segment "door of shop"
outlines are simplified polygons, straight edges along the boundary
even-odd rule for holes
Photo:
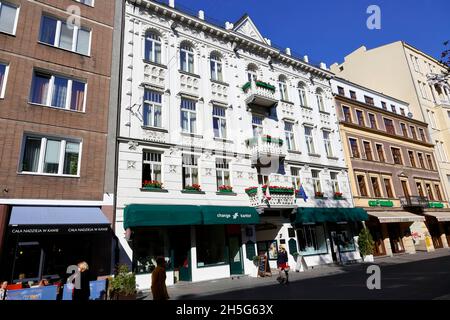
[[[242,253],[241,251],[240,238],[239,236],[230,236],[229,239],[229,254],[230,274],[232,275],[236,275],[243,274]]]
[[[443,248],[443,245],[442,240],[440,236],[440,232],[438,223],[433,222],[427,219],[426,225],[429,231],[432,238],[434,249]]]
[[[445,232],[447,240],[448,245],[450,248],[450,222],[445,222],[444,227]]]
[[[388,226],[388,232],[390,240],[392,252],[395,254],[397,253],[401,253],[405,252],[404,246],[402,240],[400,229],[400,225],[397,223],[389,223]]]
[[[386,251],[382,235],[382,233],[379,227],[369,227],[369,230],[373,238],[375,246],[374,251],[374,256],[382,256],[386,255]]]
[[[337,231],[333,230],[331,230],[329,235],[330,241],[330,247],[332,255],[333,260],[335,263],[339,263],[340,261],[340,255],[338,243],[339,240]]]

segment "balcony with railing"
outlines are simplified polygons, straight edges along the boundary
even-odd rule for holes
[[[420,208],[424,209],[429,207],[429,202],[428,198],[420,196],[407,196],[405,197],[400,197],[400,202],[402,207],[405,208]]]
[[[271,174],[269,177],[269,185],[265,184],[251,187],[247,188],[245,191],[249,197],[251,205],[255,207],[279,207],[277,208],[286,207],[293,207],[295,204],[295,191],[292,185],[292,178],[291,176],[276,174]]]
[[[270,108],[277,104],[278,100],[275,96],[275,92],[276,90],[274,86],[268,83],[261,81],[253,81],[245,83],[242,89],[245,94],[245,101],[248,106],[259,106],[266,107]]]
[[[259,158],[264,156],[275,157],[284,157],[285,155],[283,148],[283,144],[284,144],[283,140],[279,138],[275,138],[269,135],[259,135],[246,140],[246,145],[250,154],[251,154],[252,158]]]

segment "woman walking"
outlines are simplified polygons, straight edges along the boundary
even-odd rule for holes
[[[288,256],[286,251],[284,247],[280,246],[279,248],[277,260],[277,266],[279,273],[279,277],[276,279],[279,280],[280,284],[289,284],[289,280],[288,273],[290,269],[288,265]],[[284,272],[284,277],[283,275]]]

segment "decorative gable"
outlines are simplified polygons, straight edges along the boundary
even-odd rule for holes
[[[236,23],[234,28],[233,29],[235,32],[240,33],[246,36],[261,42],[267,44],[267,42],[258,30],[250,17],[246,14]]]

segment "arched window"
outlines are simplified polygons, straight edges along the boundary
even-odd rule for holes
[[[180,47],[180,64],[181,70],[186,72],[193,73],[194,73],[194,51],[192,47],[189,43],[185,42],[183,42]]]
[[[286,101],[290,100],[289,99],[288,94],[287,80],[286,76],[282,75],[280,75],[278,81],[279,88],[280,92],[280,99]]]
[[[306,91],[306,87],[304,83],[302,82],[301,81],[298,85],[299,96],[300,102],[300,106],[303,107],[307,107],[308,105]]]
[[[147,60],[156,63],[161,64],[161,39],[159,35],[153,31],[150,30],[146,32],[145,37],[145,49],[144,56],[145,60]]]
[[[257,75],[258,67],[254,64],[249,64],[247,68],[247,72],[248,80],[249,82],[256,81],[257,81]]]
[[[222,63],[220,55],[217,53],[211,53],[210,58],[210,59],[211,79],[217,81],[223,81],[222,70]]]
[[[320,111],[325,111],[324,98],[324,93],[322,89],[318,88],[316,91],[316,97],[318,106]]]

